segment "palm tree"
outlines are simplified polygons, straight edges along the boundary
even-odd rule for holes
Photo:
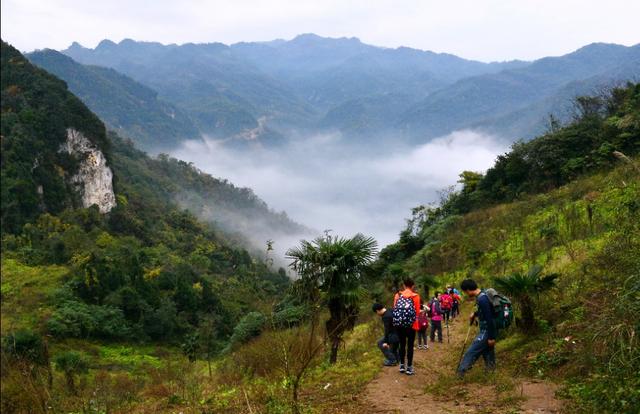
[[[539,295],[539,294],[552,288],[556,278],[560,275],[556,274],[542,275],[542,266],[538,265],[534,265],[526,274],[517,273],[501,278],[494,278],[495,286],[497,290],[511,296],[519,304],[522,322],[520,327],[526,332],[530,332],[534,330],[536,326],[534,314],[534,301]]]
[[[358,234],[352,238],[348,239],[337,237],[333,237],[327,233],[324,237],[319,237],[310,242],[305,240],[301,241],[301,245],[288,250],[286,254],[287,258],[292,260],[291,266],[300,276],[302,284],[312,290],[322,294],[322,299],[329,311],[329,318],[326,322],[326,329],[331,345],[330,363],[336,363],[338,349],[345,331],[353,328],[358,314],[359,302],[364,292],[361,284],[362,274],[366,267],[374,260],[377,250],[377,243],[375,239]],[[315,297],[314,293],[308,290],[305,294]]]

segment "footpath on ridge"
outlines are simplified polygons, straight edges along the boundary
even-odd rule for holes
[[[399,373],[398,367],[384,367],[375,379],[367,386],[361,400],[363,412],[376,413],[431,413],[525,413],[529,414],[560,413],[561,403],[555,396],[556,385],[548,382],[528,379],[514,378],[515,386],[510,390],[500,390],[500,385],[490,384],[465,383],[454,378],[455,369],[468,328],[468,315],[472,310],[471,304],[463,307],[461,315],[449,324],[449,343],[447,343],[447,332],[443,325],[443,343],[429,343],[429,350],[414,350],[414,365],[416,372],[414,377]],[[482,358],[474,366],[473,371],[484,369]],[[477,331],[477,327],[472,327],[467,347]],[[499,371],[500,354],[498,350],[497,357]]]

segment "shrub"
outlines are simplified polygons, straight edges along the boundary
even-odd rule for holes
[[[29,331],[17,331],[19,332],[12,333],[2,338],[2,353],[18,360],[33,363],[39,365],[43,365],[47,363],[47,359],[46,350],[41,336],[35,332]]]
[[[242,318],[236,326],[230,339],[227,351],[231,349],[232,346],[245,343],[254,338],[260,335],[265,324],[266,320],[265,316],[258,312],[250,312]]]
[[[54,359],[56,369],[64,373],[68,390],[72,394],[76,394],[75,377],[77,375],[85,373],[88,371],[88,363],[80,353],[73,351],[68,351],[57,355]]]
[[[81,302],[73,301],[65,301],[56,309],[47,323],[48,330],[55,336],[62,337],[71,337],[82,338],[95,337],[109,339],[124,339],[129,337],[131,330],[121,310],[108,306],[88,305]]]
[[[295,306],[288,306],[280,310],[273,313],[273,322],[274,326],[280,328],[284,328],[296,326],[306,319],[309,315],[309,311],[306,306],[302,305]]]

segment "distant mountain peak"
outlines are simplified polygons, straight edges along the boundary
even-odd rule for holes
[[[108,39],[104,39],[97,45],[96,49],[104,49],[111,48],[116,46],[118,45],[114,42]]]
[[[75,49],[84,49],[85,47],[78,42],[77,41],[73,41],[71,45],[67,48],[70,50]]]
[[[290,42],[296,43],[305,42],[333,41],[346,41],[359,44],[362,43],[359,38],[355,37],[340,37],[336,38],[330,37],[325,37],[318,35],[314,33],[305,33],[295,36]]]

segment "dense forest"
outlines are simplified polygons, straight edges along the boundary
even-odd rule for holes
[[[243,333],[233,335],[236,324],[245,316],[278,298],[290,282],[283,270],[273,269],[264,260],[264,251],[257,260],[219,228],[201,221],[179,206],[175,198],[182,191],[192,191],[213,205],[242,210],[284,226],[297,227],[284,216],[274,213],[251,192],[205,175],[188,164],[166,157],[153,160],[115,135],[107,136],[104,126],[77,98],[67,91],[65,83],[33,66],[15,49],[2,42],[2,259],[3,411],[14,411],[41,395],[29,395],[29,390],[20,386],[21,377],[12,377],[28,362],[36,372],[50,363],[46,343],[52,341],[67,350],[55,354],[61,366],[83,363],[71,340],[96,341],[121,341],[139,344],[150,342],[181,346],[193,354],[203,348],[220,350]],[[78,161],[58,151],[70,126],[82,131],[104,151],[113,170],[117,207],[102,215],[96,207],[82,208],[73,189],[65,183]],[[205,342],[195,341],[196,337],[207,338]]]

